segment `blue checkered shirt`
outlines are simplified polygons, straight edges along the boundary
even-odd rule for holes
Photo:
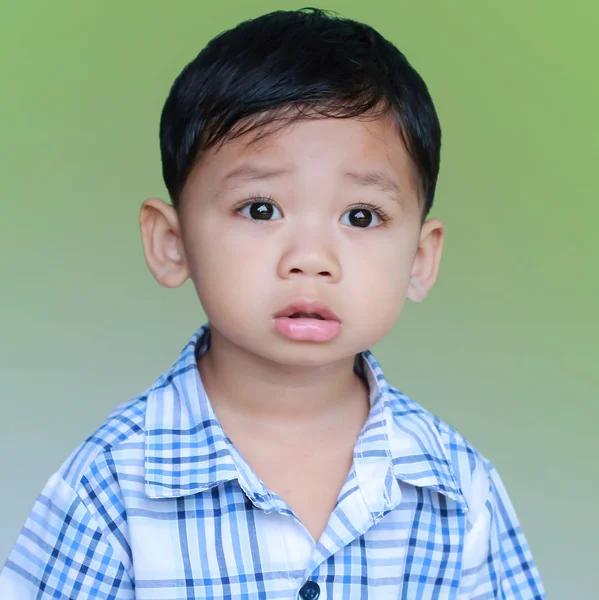
[[[315,542],[288,505],[261,482],[221,428],[203,389],[195,361],[210,347],[210,330],[207,324],[194,335],[171,368],[143,394],[116,408],[101,427],[79,447],[45,485],[0,575],[0,598],[4,600],[97,598],[118,600],[241,599],[367,600],[486,599],[540,600],[546,596],[511,502],[494,467],[455,431],[388,384],[374,356],[368,351],[356,356],[356,370],[369,383],[371,411],[355,447],[353,464],[323,535]]]

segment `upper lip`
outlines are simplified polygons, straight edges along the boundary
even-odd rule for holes
[[[274,318],[285,317],[289,317],[295,313],[312,313],[317,314],[327,320],[341,321],[326,305],[315,301],[305,300],[298,300],[293,302],[276,314]]]

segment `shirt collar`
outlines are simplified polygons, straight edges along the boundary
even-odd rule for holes
[[[183,349],[174,365],[154,383],[147,394],[145,430],[145,492],[151,498],[174,498],[193,494],[238,477],[237,470],[230,449],[230,444],[207,398],[197,367],[197,359],[210,348],[210,326],[205,325],[195,333]]]
[[[149,498],[175,498],[200,492],[227,481],[237,479],[248,495],[259,497],[268,493],[251,469],[240,467],[243,462],[220,425],[205,392],[197,367],[197,359],[210,348],[210,329],[207,323],[192,336],[169,371],[162,375],[148,390],[145,427],[145,491]],[[434,418],[408,398],[390,387],[378,363],[370,351],[366,351],[357,356],[356,370],[368,381],[371,399],[371,411],[364,431],[378,429],[375,435],[364,435],[358,443],[361,455],[380,455],[389,461],[394,476],[405,483],[434,490],[452,499],[466,509],[466,502],[457,482]]]
[[[371,411],[367,425],[378,426],[381,434],[372,437],[374,447],[378,445],[387,452],[393,475],[398,480],[416,487],[427,488],[440,493],[456,502],[464,512],[468,510],[467,502],[457,480],[455,470],[451,462],[439,428],[440,421],[407,396],[391,387],[374,355],[368,350],[361,354],[362,373],[367,380],[371,394]]]

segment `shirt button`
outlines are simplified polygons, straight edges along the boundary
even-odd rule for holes
[[[304,600],[317,600],[320,595],[320,587],[316,582],[312,581],[307,581],[302,587],[299,592],[300,597]]]

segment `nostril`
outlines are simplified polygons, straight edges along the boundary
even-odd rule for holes
[[[302,274],[307,273],[307,272],[300,268],[293,268],[289,270],[289,274]],[[332,273],[329,271],[319,271],[317,274],[320,276],[329,277],[327,278],[332,278]]]

